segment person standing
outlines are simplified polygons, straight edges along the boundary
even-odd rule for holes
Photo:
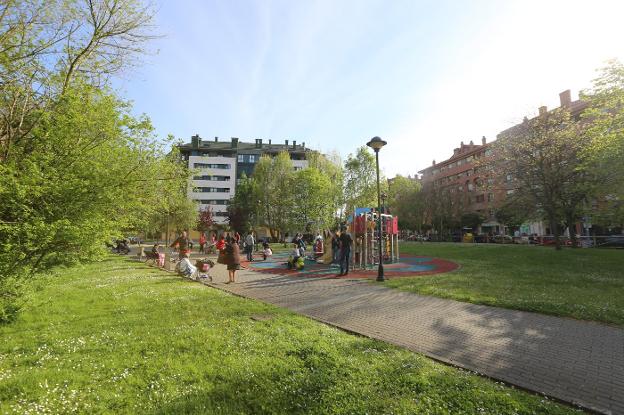
[[[331,240],[332,256],[332,263],[338,263],[340,259],[340,236],[338,231],[335,231],[333,235]]]
[[[353,242],[351,235],[345,230],[341,230],[340,241],[340,274],[337,276],[343,276],[348,275],[349,271],[349,266],[351,249]]]
[[[190,247],[189,249],[190,240],[186,231],[183,231],[181,235],[169,246],[173,248],[177,246],[178,250],[179,258],[181,261],[187,255],[185,254],[190,254]]]
[[[205,233],[203,232],[202,231],[199,240],[199,253],[205,253],[205,247],[207,239]]]
[[[246,254],[247,260],[247,261],[252,262],[253,260],[253,252],[255,244],[255,240],[252,231],[249,231],[245,239],[244,244],[244,249]]]
[[[228,284],[235,282],[236,271],[240,269],[240,248],[239,246],[240,238],[229,238],[226,243],[225,252],[226,261],[228,272]]]

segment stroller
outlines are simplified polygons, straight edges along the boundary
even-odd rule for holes
[[[119,240],[115,240],[115,245],[111,244],[106,244],[111,250],[114,253],[126,255],[130,252],[130,249],[128,245],[128,241],[124,239],[117,239]]]
[[[213,278],[209,273],[210,269],[216,264],[212,260],[204,259],[198,259],[195,264],[196,270],[197,268],[196,275],[196,280],[201,282],[207,279],[212,283]]]

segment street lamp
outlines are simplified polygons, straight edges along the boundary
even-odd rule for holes
[[[382,234],[381,203],[380,181],[379,176],[379,159],[378,155],[381,148],[387,144],[387,142],[376,136],[370,140],[366,145],[371,148],[375,151],[376,159],[377,192],[378,200],[378,247],[379,263],[377,281],[381,282],[385,281],[384,277],[381,232]]]
[[[381,203],[382,201],[381,208],[381,213],[386,213],[386,205],[385,203],[387,198],[387,194],[384,192],[382,193],[381,194]]]

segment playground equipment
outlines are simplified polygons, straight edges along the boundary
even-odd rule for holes
[[[350,226],[350,231],[353,235],[354,243],[351,259],[353,269],[368,269],[378,264],[380,255],[384,263],[394,263],[399,261],[398,226],[398,217],[387,214],[381,214],[382,226],[382,232],[379,236],[378,221],[378,213],[374,212],[370,209],[364,210],[358,208],[353,216]],[[382,251],[380,254],[377,241],[380,236],[382,239]]]

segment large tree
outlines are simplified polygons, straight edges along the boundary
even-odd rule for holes
[[[420,182],[416,179],[398,175],[389,182],[388,191],[388,206],[392,214],[398,216],[399,220],[399,225],[401,229],[408,229],[414,231],[416,230],[421,231],[425,220],[425,201]]]
[[[573,226],[582,215],[585,203],[591,195],[591,187],[595,181],[591,173],[582,168],[588,141],[582,130],[582,124],[573,119],[566,108],[558,108],[528,120],[501,135],[494,146],[498,161],[491,166],[497,170],[494,174],[500,177],[510,177],[513,184],[508,199],[522,205],[535,207],[535,216],[546,219],[555,238],[555,247],[561,249],[560,238],[563,226],[569,226],[572,238],[575,234]]]
[[[274,240],[281,239],[288,228],[290,223],[290,217],[293,207],[297,190],[296,185],[293,181],[294,169],[288,152],[281,152],[273,158],[265,155],[261,157],[255,168],[253,177],[257,190],[259,204],[258,213],[258,219],[261,225],[266,226]]]
[[[292,188],[296,188],[297,198],[289,215],[292,229],[324,230],[329,228],[333,225],[336,212],[333,199],[333,188],[331,179],[315,167],[309,167],[295,173],[292,179]]]
[[[365,145],[357,149],[355,155],[350,154],[344,164],[344,198],[347,214],[353,214],[356,208],[362,208],[377,207],[376,161],[374,156]],[[382,177],[380,177],[380,182],[383,187],[382,191],[387,190],[387,181]]]
[[[3,2],[0,10],[0,201],[0,321],[9,318],[7,311],[15,308],[17,280],[46,267],[95,258],[103,253],[104,241],[132,229],[146,227],[160,202],[161,189],[169,185],[185,191],[173,193],[178,203],[186,199],[186,172],[178,157],[168,157],[168,152],[152,133],[148,117],[134,117],[129,104],[118,97],[108,86],[108,77],[126,68],[129,62],[140,55],[144,41],[148,39],[151,9],[134,0],[28,0]]]
[[[624,222],[624,66],[621,62],[614,60],[601,70],[600,76],[594,80],[592,88],[581,93],[581,99],[589,105],[588,109],[584,111],[582,119],[589,145],[584,154],[584,170],[598,172],[600,179],[596,184],[596,195],[599,200],[595,205],[594,214],[595,219],[602,219],[603,225],[617,225],[622,226]]]

